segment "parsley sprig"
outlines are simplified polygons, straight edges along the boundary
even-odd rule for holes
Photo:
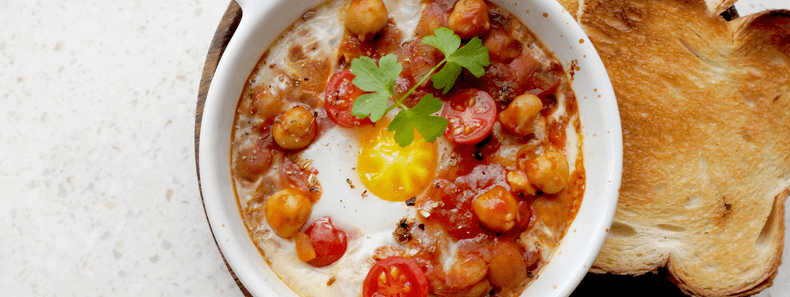
[[[352,83],[367,93],[357,98],[352,109],[352,114],[361,119],[368,117],[375,123],[395,107],[402,108],[387,127],[388,131],[395,133],[394,139],[402,148],[413,142],[415,128],[427,142],[432,142],[443,134],[448,124],[447,119],[432,115],[442,108],[442,101],[430,94],[426,95],[411,109],[402,102],[430,77],[434,88],[443,90],[442,95],[450,91],[464,67],[478,78],[486,73],[483,67],[490,66],[488,50],[477,36],[461,47],[461,38],[451,30],[443,27],[435,30],[433,35],[424,37],[422,42],[436,48],[444,54],[445,58],[431,69],[420,81],[399,98],[395,99],[393,88],[395,81],[402,70],[402,66],[393,54],[386,55],[379,60],[379,66],[369,57],[361,57],[351,62],[351,71],[356,76]],[[389,98],[393,98],[394,104],[389,105]],[[435,75],[431,76],[438,68],[442,68]]]

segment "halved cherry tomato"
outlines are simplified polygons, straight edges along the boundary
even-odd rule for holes
[[[412,260],[398,256],[391,256],[380,261],[370,269],[363,284],[363,297],[427,297],[429,289],[427,280],[422,270]]]
[[[441,116],[448,120],[449,124],[444,134],[447,138],[459,144],[474,144],[479,142],[489,135],[496,119],[496,106],[494,100],[487,92],[476,89],[467,89],[457,93],[451,97],[448,103],[443,106]]]
[[[329,117],[337,124],[346,127],[357,127],[368,124],[372,124],[370,118],[360,119],[352,115],[351,111],[353,107],[353,100],[366,93],[354,85],[351,81],[356,77],[347,69],[334,74],[327,85],[324,96],[324,100],[325,108]]]
[[[309,264],[315,267],[323,267],[333,263],[342,257],[346,250],[347,246],[347,235],[343,230],[336,228],[329,217],[320,217],[306,229],[305,234],[310,238],[310,243],[313,247],[315,251],[315,258],[307,262]]]

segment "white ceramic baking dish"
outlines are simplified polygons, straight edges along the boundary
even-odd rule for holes
[[[605,69],[591,42],[571,16],[555,0],[491,0],[520,18],[543,42],[568,69],[573,62],[577,67],[572,84],[577,96],[584,139],[583,149],[586,172],[586,190],[579,212],[553,257],[521,296],[569,296],[592,265],[603,243],[615,212],[622,171],[622,136],[618,110],[612,88]],[[199,164],[204,202],[208,218],[217,242],[228,263],[247,289],[256,296],[297,296],[280,279],[263,259],[247,232],[234,196],[230,166],[230,140],[235,110],[246,79],[261,56],[278,35],[306,11],[322,2],[322,0],[237,0],[243,10],[243,17],[217,68],[206,100],[200,133]]]

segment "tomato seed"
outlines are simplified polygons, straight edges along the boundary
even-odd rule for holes
[[[399,269],[396,267],[394,266],[390,268],[390,274],[393,280],[394,279],[400,279],[399,275],[401,277]]]
[[[378,282],[379,287],[383,287],[385,284],[386,286],[387,280],[386,274],[387,273],[383,272],[379,275]]]

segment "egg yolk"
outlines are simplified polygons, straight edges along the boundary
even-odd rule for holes
[[[415,138],[413,143],[403,148],[394,140],[394,133],[387,131],[386,124],[381,123],[362,143],[358,161],[358,170],[362,182],[369,191],[384,200],[399,202],[407,200],[423,191],[433,179],[437,164],[438,147],[436,143],[428,143],[415,130]]]

